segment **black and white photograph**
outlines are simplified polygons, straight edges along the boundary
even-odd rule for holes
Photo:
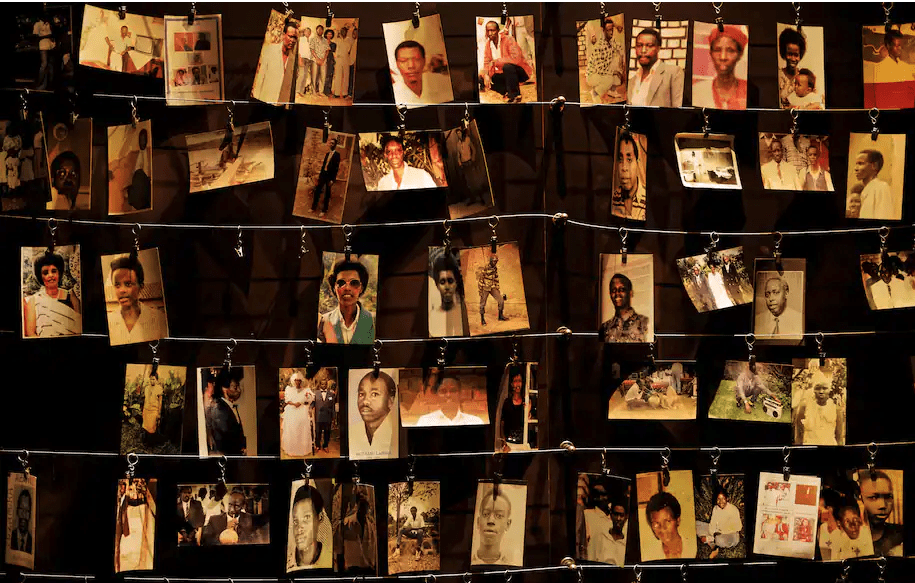
[[[91,204],[92,118],[65,119],[46,115],[45,135],[47,148],[47,165],[50,175],[51,199],[46,206],[47,210],[62,210],[69,211],[90,209]]]
[[[223,27],[221,14],[209,15],[196,14],[191,25],[187,16],[164,16],[165,46],[165,93],[167,106],[182,106],[201,105],[200,100],[221,100],[225,98],[224,84],[225,80],[223,68]]]
[[[82,289],[80,255],[79,245],[52,247],[21,247],[20,264],[21,268],[22,338],[48,338],[80,335],[82,331]]]
[[[399,370],[399,381],[398,385],[400,405],[401,423],[404,427],[488,426],[490,422],[488,410],[486,367],[459,366],[459,367],[403,368]]]
[[[629,76],[627,88],[627,101],[630,105],[680,108],[683,104],[684,81],[689,41],[689,22],[664,20],[659,21],[635,19],[632,24],[630,41]]]
[[[871,310],[882,310],[915,307],[915,252],[909,251],[901,251],[876,254],[860,255],[861,274],[862,282],[868,304]]]
[[[681,279],[687,294],[697,311],[702,312],[724,309],[753,302],[754,291],[749,272],[745,266],[743,247],[736,247],[704,253],[676,260]]]
[[[508,453],[513,451],[538,449],[539,422],[538,411],[539,389],[537,382],[538,362],[514,362],[506,365],[499,386],[495,419],[495,438],[494,451]]]
[[[441,550],[440,542],[441,522],[440,482],[432,481],[393,482],[388,488],[387,548],[388,575],[412,572],[436,572],[440,570]]]
[[[878,556],[904,557],[904,545],[903,470],[875,469],[873,473],[868,469],[862,468],[853,472],[851,477],[857,484],[863,509],[863,525],[870,531],[873,547],[873,553]]]
[[[73,58],[72,6],[60,4],[22,4],[20,13],[15,16],[15,31],[13,32],[14,56],[4,64],[11,69],[11,76],[15,85],[19,87],[56,92],[67,92],[73,87],[75,62]]]
[[[788,557],[812,560],[815,554],[816,529],[821,481],[820,477],[791,473],[787,481],[781,473],[761,472],[758,481],[757,511],[754,527],[755,535],[753,549],[755,554]]]
[[[823,110],[826,106],[826,94],[824,35],[824,28],[810,25],[796,26],[777,22],[778,54],[778,86],[780,106],[785,109]]]
[[[443,134],[439,131],[409,131],[401,133],[395,132],[359,133],[360,159],[366,190],[370,192],[381,191],[396,191],[441,188],[449,185],[445,170],[445,147]]]
[[[342,548],[342,564],[338,562],[335,570],[339,572],[368,575],[377,574],[378,550],[378,535],[376,515],[375,490],[373,486],[361,483],[338,483],[334,486],[334,514],[333,519],[336,553],[339,557]]]
[[[130,453],[147,454],[181,454],[184,412],[186,401],[186,367],[152,364],[126,364],[120,452],[123,456]]]
[[[750,421],[780,423],[791,423],[792,403],[792,390],[791,383],[794,371],[792,365],[727,360],[725,365],[723,374],[708,412],[708,418],[738,421]]]
[[[399,418],[398,369],[380,368],[377,375],[373,369],[349,369],[347,416],[347,424],[349,444],[349,459],[356,460],[391,459],[399,457],[400,422]]]
[[[537,101],[536,59],[533,15],[515,16],[475,17],[479,95],[481,103],[521,103]]]
[[[628,131],[623,127],[616,127],[616,160],[613,167],[613,177],[611,207],[611,214],[615,216],[636,221],[645,221],[647,209],[647,174],[646,170],[648,143],[647,136]]]
[[[164,22],[162,18],[140,15],[127,12],[122,20],[117,10],[110,10],[86,4],[84,9],[78,61],[81,66],[162,79],[164,74]]]
[[[743,474],[719,474],[715,476],[701,476],[698,481],[695,494],[696,514],[696,531],[698,542],[696,558],[702,560],[713,560],[742,559],[747,556],[747,542],[745,532],[745,482]]]
[[[693,20],[692,56],[692,106],[696,107],[729,110],[745,110],[747,106],[748,88],[749,26],[741,24],[718,24]]]
[[[158,249],[152,248],[122,254],[101,256],[102,275],[107,316],[109,341],[112,346],[156,341],[168,336],[169,332],[165,298]]]
[[[395,103],[412,106],[450,102],[454,100],[449,66],[440,14],[419,17],[419,27],[414,27],[411,20],[382,23],[383,32]]]
[[[642,561],[654,561],[670,559],[693,559],[697,557],[698,539],[696,529],[696,513],[692,470],[670,470],[668,480],[663,472],[659,471],[636,474],[636,481],[638,520],[638,528]]]
[[[36,521],[37,514],[36,476],[30,473],[20,473],[10,472],[8,475],[7,488],[5,541],[5,563],[28,569],[34,569]]]
[[[864,108],[869,109],[875,107],[881,110],[910,108],[915,107],[915,56],[910,49],[915,41],[915,23],[901,23],[894,20],[883,24],[862,26],[862,53]]]
[[[757,342],[764,344],[776,344],[797,345],[804,340],[806,307],[805,300],[806,259],[781,259],[779,264],[773,259],[761,259],[757,258],[755,267],[754,325],[753,330]]]
[[[464,298],[468,315],[469,332],[471,336],[526,330],[530,329],[518,242],[498,243],[495,253],[490,245],[463,249],[460,254],[461,272],[469,277],[472,273],[475,280],[477,294],[472,292]]]
[[[845,445],[846,433],[847,398],[847,373],[846,360],[842,358],[825,358],[821,367],[819,358],[793,360],[792,397],[793,444],[798,445]]]
[[[153,209],[153,147],[151,121],[146,120],[131,124],[107,127],[108,144],[108,215],[123,215]]]
[[[477,487],[471,547],[471,566],[486,565],[496,565],[522,567],[524,556],[525,522],[527,511],[527,483],[484,480],[480,480]]]
[[[736,155],[733,149],[734,135],[710,134],[707,138],[703,134],[679,133],[675,137],[675,146],[681,181],[685,188],[723,189],[740,190],[742,186]]]
[[[312,17],[302,16],[298,22],[298,33],[297,52],[298,66],[295,79],[295,103],[326,106],[349,106],[353,103],[356,60],[359,31],[359,19],[332,17],[328,27],[326,17]]]
[[[608,419],[649,420],[695,420],[697,414],[698,380],[695,370],[695,362],[682,361],[678,362],[655,361],[655,366],[640,367],[626,377],[618,381],[618,385],[612,392],[608,406]]]
[[[10,120],[0,120],[0,140],[3,146],[0,150],[0,209],[4,212],[29,210],[44,211],[52,200],[50,195],[49,174],[47,166],[46,143],[42,113],[38,111],[30,111],[28,118],[23,121],[20,116]]]
[[[624,13],[619,13],[592,20],[576,22],[577,50],[577,59],[580,94],[579,100],[583,106],[604,104],[625,103],[627,99],[627,67]]]
[[[327,140],[323,140],[324,128],[306,128],[304,142],[300,160],[293,212],[294,216],[335,224],[341,224],[351,174],[353,158],[357,137],[352,134],[329,131]]]
[[[760,174],[764,188],[768,190],[811,191],[831,192],[835,190],[829,163],[829,137],[822,135],[811,135],[784,133],[759,133],[759,152]]]
[[[445,167],[448,185],[446,200],[450,220],[456,219],[481,213],[493,207],[494,201],[488,167],[476,120],[464,121],[459,127],[444,132],[445,148]]]
[[[270,507],[269,484],[242,484],[231,483],[199,484],[179,484],[176,506],[177,513],[178,547],[191,547],[247,545],[270,545]]]
[[[460,336],[466,336],[468,332],[468,317],[465,302],[465,290],[460,258],[461,251],[455,248],[429,247],[428,298],[428,314],[429,334],[430,338]]]
[[[576,558],[580,559],[623,567],[626,563],[627,545],[630,539],[631,479],[605,474],[578,473],[576,508]]]
[[[270,122],[267,121],[244,126],[235,126],[234,131],[219,130],[200,134],[185,136],[189,166],[190,194],[239,185],[274,179],[274,151]]]
[[[279,368],[280,432],[280,459],[336,458],[340,456],[339,395],[338,372],[335,367]]]
[[[256,378],[254,366],[222,366],[197,368],[198,393],[197,398],[197,424],[199,456],[257,456],[258,435],[257,431]]]
[[[333,481],[329,479],[302,479],[291,482],[290,499],[290,508],[286,548],[286,573],[314,569],[331,569],[334,565],[333,517],[340,514],[334,507]]]
[[[881,132],[875,141],[870,133],[850,133],[849,144],[846,209],[846,218],[880,220],[900,220],[902,216],[906,134],[890,134]]]
[[[607,343],[650,343],[654,341],[654,287],[653,254],[600,254],[599,305],[599,341]]]
[[[141,478],[130,477],[119,480],[115,511],[114,573],[154,570],[155,552],[155,527],[157,512],[156,496],[157,492],[157,480]]]
[[[275,104],[286,104],[295,102],[296,78],[299,71],[298,51],[300,22],[296,19],[291,17],[292,13],[286,14],[271,9],[251,91],[251,97],[263,102]]]
[[[361,255],[330,252],[323,252],[322,259],[324,274],[319,291],[317,342],[343,344],[372,344],[375,339],[375,316],[377,307],[378,287],[378,269],[379,255]]]

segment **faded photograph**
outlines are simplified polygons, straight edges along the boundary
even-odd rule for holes
[[[792,397],[791,383],[794,368],[790,365],[732,361],[728,360],[725,364],[724,372],[708,412],[708,417],[714,419],[725,419],[739,421],[750,421],[791,423]]]
[[[702,134],[678,133],[675,137],[675,146],[681,181],[685,188],[725,189],[738,190],[742,188],[736,155],[733,149],[734,136],[713,134],[707,137]]]
[[[581,104],[601,104],[624,103],[627,99],[627,73],[624,13],[593,20],[576,21],[580,99]]]
[[[495,436],[494,451],[508,453],[513,451],[539,449],[539,414],[538,410],[539,388],[537,377],[538,364],[533,362],[507,363],[500,382],[495,420]]]
[[[295,84],[295,102],[314,105],[339,106],[348,106],[353,104],[359,18],[332,18],[328,27],[326,17],[301,17],[299,21],[298,30],[297,57],[298,61]]]
[[[906,251],[860,255],[861,274],[862,282],[870,310],[880,310],[915,307],[915,252]]]
[[[630,132],[621,126],[616,128],[616,160],[613,167],[613,192],[611,202],[611,215],[638,221],[645,221],[647,209],[647,175],[646,171],[648,142],[647,136]]]
[[[687,60],[689,21],[660,21],[660,27],[656,28],[656,21],[637,19],[633,21],[630,46],[629,75],[627,90],[628,103],[636,106],[681,107],[683,103],[685,68]]]
[[[692,106],[697,107],[705,107],[719,109],[742,110],[747,108],[748,48],[749,27],[745,25],[725,24],[722,31],[715,23],[693,21],[692,93]]]
[[[821,481],[820,477],[800,475],[792,473],[786,482],[782,473],[761,472],[758,481],[757,510],[754,527],[755,538],[753,547],[756,554],[799,558],[809,560],[814,558],[815,551],[816,529]]]
[[[334,508],[333,483],[331,479],[304,479],[293,481],[291,485],[286,552],[286,573],[310,569],[332,569],[334,562],[334,549],[332,517],[340,513]]]
[[[915,30],[912,23],[865,26],[862,29],[862,53],[864,93],[864,107],[868,109],[875,107],[882,109],[901,109],[915,107],[915,48]]]
[[[47,150],[47,165],[50,175],[51,199],[46,206],[47,210],[89,210],[91,203],[92,121],[89,117],[72,120],[55,119],[48,116],[45,131]]]
[[[447,177],[446,201],[450,220],[478,214],[494,206],[494,201],[488,167],[476,120],[465,121],[458,127],[444,132],[445,148],[445,166]]]
[[[760,173],[764,189],[770,190],[834,191],[834,186],[830,170],[828,136],[820,136],[797,134],[759,133],[759,151]]]
[[[322,259],[324,274],[319,291],[317,342],[341,344],[372,344],[375,339],[375,316],[377,307],[378,285],[378,269],[379,255],[362,255],[327,252],[323,252]]]
[[[107,314],[109,340],[112,346],[156,341],[168,336],[168,322],[158,249],[152,248],[129,253],[101,257],[102,274]]]
[[[126,13],[124,19],[120,18],[117,10],[109,10],[85,4],[79,52],[79,65],[118,72],[159,78],[163,78],[164,62],[164,22],[162,18]]]
[[[752,302],[754,295],[749,272],[744,263],[743,247],[735,247],[676,260],[682,283],[690,299],[697,311],[704,312],[723,309]]]
[[[534,15],[527,16],[489,17],[475,17],[479,95],[481,103],[512,103],[537,102],[537,94],[534,28]]]
[[[373,574],[377,573],[378,549],[378,542],[375,497],[375,490],[373,486],[361,483],[337,483],[334,488],[334,514],[333,519],[335,547],[338,555],[342,553],[342,564],[338,562],[336,570],[350,573]]]
[[[823,27],[803,25],[797,28],[789,24],[777,23],[778,45],[778,86],[780,107],[788,109],[801,109],[820,110],[825,109],[825,91],[826,87],[825,70],[824,31]]]
[[[158,454],[181,454],[183,422],[186,394],[186,377],[188,370],[184,367],[155,364],[126,364],[120,448],[122,456],[129,453]]]
[[[296,75],[299,71],[298,60],[299,29],[300,25],[298,20],[275,10],[271,10],[250,96],[266,103],[291,103],[295,102]]]
[[[42,112],[34,111],[25,121],[19,116],[12,120],[0,120],[0,189],[0,209],[4,212],[28,210],[44,211],[52,201],[48,179],[47,152]]]
[[[698,382],[694,362],[679,362],[663,363],[658,362],[652,367],[642,367],[622,379],[612,393],[608,405],[608,419],[652,420],[656,419],[675,420],[689,420],[696,419],[698,392]]]
[[[267,180],[274,178],[274,152],[270,122],[263,122],[255,124],[235,127],[233,132],[222,130],[185,136],[187,147],[190,176],[190,194]]]
[[[199,456],[257,456],[257,431],[256,378],[254,366],[198,368],[197,419]]]
[[[410,190],[446,187],[448,182],[445,172],[444,150],[444,137],[440,131],[413,131],[402,133],[359,133],[360,159],[366,188],[369,192]]]
[[[35,543],[37,508],[36,487],[37,481],[35,476],[31,474],[10,472],[7,479],[6,507],[7,505],[5,537],[5,562],[10,565],[14,565],[27,569],[34,569]]]
[[[696,512],[694,503],[693,472],[686,470],[673,470],[666,474],[660,471],[636,474],[638,520],[641,555],[642,561],[653,561],[669,559],[694,559],[697,554]]]
[[[67,92],[72,89],[75,65],[73,52],[72,9],[71,5],[51,4],[34,4],[20,4],[22,12],[15,16],[11,44],[15,46],[13,57],[4,64],[12,70],[14,85],[31,89]]]
[[[454,96],[440,15],[434,14],[419,18],[419,27],[414,27],[411,20],[382,23],[383,32],[394,95],[395,104],[414,105],[434,104],[453,101]]]
[[[629,540],[631,485],[631,479],[604,474],[578,473],[576,508],[576,558],[623,567],[626,563],[627,544]]]
[[[193,24],[189,24],[187,16],[165,16],[165,93],[167,106],[199,105],[198,99],[215,100],[224,100],[223,45],[223,28],[221,15],[204,15],[196,14]]]
[[[268,484],[178,484],[177,513],[178,547],[250,545],[270,545],[270,500]]]
[[[697,559],[744,559],[747,555],[747,544],[745,532],[745,482],[743,474],[720,474],[713,476],[700,476],[695,493],[696,513],[696,532],[698,539]]]
[[[647,254],[600,254],[600,275],[599,340],[608,343],[649,343],[654,341],[654,292],[653,255]]]
[[[399,378],[398,369],[379,369],[378,374],[372,369],[349,369],[347,423],[349,443],[349,460],[391,459],[399,457],[399,435],[400,429],[398,397],[397,387]]]
[[[304,142],[299,167],[293,211],[294,216],[302,217],[335,224],[341,224],[352,167],[353,156],[357,139],[355,135],[329,131],[327,140],[323,139],[324,128],[306,128]]]
[[[474,517],[474,526],[471,545],[471,566],[482,565],[499,565],[521,567],[523,563],[527,493],[527,485],[523,483],[494,482],[487,480],[480,480],[477,488]]]
[[[900,220],[902,216],[906,134],[879,134],[875,141],[869,133],[850,133],[849,138],[848,191],[846,202],[846,217],[860,219]]]
[[[401,423],[404,427],[435,427],[489,425],[486,373],[486,367],[406,368],[400,369],[398,386],[400,403]]]
[[[157,479],[127,478],[118,481],[118,490],[116,504],[114,559],[114,573],[147,570],[153,570],[155,554],[155,525],[157,513],[156,497],[157,489]]]
[[[78,245],[53,247],[53,251],[46,247],[21,247],[20,265],[21,269],[20,279],[22,308],[22,338],[45,338],[80,335],[82,331],[82,291],[80,249]]]
[[[847,370],[845,358],[827,358],[820,366],[820,359],[793,359],[794,370],[792,380],[792,417],[794,445],[845,445],[846,433],[847,394]]]
[[[757,340],[764,344],[798,344],[804,339],[805,325],[805,279],[806,259],[782,259],[780,266],[770,259],[757,259],[755,279],[756,285],[754,304],[754,323],[753,330]]]
[[[136,123],[118,126],[110,126],[107,131],[108,135],[108,215],[127,214],[152,209],[153,197],[153,145],[150,119]]]
[[[436,247],[429,247],[428,298],[428,310],[429,336],[433,338],[439,337],[466,336],[468,331],[464,281],[461,269],[460,250],[454,248]]]
[[[518,243],[512,242],[497,245],[495,251],[489,246],[467,248],[462,250],[460,256],[462,274],[474,274],[478,294],[470,293],[465,299],[468,315],[470,336],[530,329],[529,325]],[[480,317],[476,318],[478,312]]]
[[[336,367],[305,367],[301,368],[280,368],[279,373],[280,425],[281,459],[301,459],[331,457],[340,457],[339,394],[338,376]]]
[[[440,567],[440,538],[441,524],[440,483],[431,481],[394,482],[388,487],[387,547],[388,574],[393,575],[406,572],[428,571],[438,571]]]

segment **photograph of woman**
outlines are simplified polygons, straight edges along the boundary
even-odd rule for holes
[[[116,522],[116,534],[114,558],[116,573],[143,570],[153,570],[154,553],[156,507],[155,498],[157,481],[138,478],[119,480]]]
[[[22,327],[22,338],[41,338],[80,335],[82,331],[81,303],[79,298],[80,284],[80,254],[78,245],[57,247],[52,250],[44,247],[22,247],[21,252],[21,281],[23,314]]]
[[[721,31],[716,24],[696,21],[694,25],[692,106],[721,109],[742,110],[747,108],[747,59],[743,58],[748,42],[748,27],[744,25],[725,25]]]
[[[283,458],[312,456],[314,452],[314,419],[313,408],[315,400],[315,393],[310,382],[307,382],[301,369],[291,369],[293,370],[281,395],[281,400],[284,404],[281,422],[281,451]],[[289,374],[289,369],[280,369],[281,381],[284,373]]]
[[[510,444],[519,444],[523,442],[524,434],[523,430],[525,405],[524,392],[525,387],[523,369],[520,365],[513,365],[508,368],[509,396],[501,404],[501,420],[500,429],[504,440]]]
[[[495,437],[494,450],[504,452],[538,449],[538,428],[537,403],[538,395],[536,377],[537,363],[529,362],[510,362],[506,366],[501,380],[495,419]]]
[[[799,30],[788,24],[779,23],[777,27],[778,33],[779,66],[778,71],[779,103],[782,108],[821,109],[825,107],[825,84],[823,27],[804,26]]]

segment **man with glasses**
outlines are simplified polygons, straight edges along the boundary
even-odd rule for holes
[[[463,284],[460,269],[455,259],[447,254],[443,254],[437,258],[433,264],[431,274],[440,297],[440,301],[436,304],[433,293],[432,306],[429,313],[429,332],[431,337],[464,336],[466,333],[463,320]]]
[[[635,53],[639,67],[629,80],[628,89],[628,99],[630,104],[639,106],[682,107],[683,97],[684,71],[679,67],[665,63],[659,59],[659,51],[661,47],[661,35],[656,29],[648,28],[643,30],[637,35],[635,43]]]
[[[343,259],[336,262],[327,282],[336,295],[338,304],[332,311],[320,315],[318,324],[317,337],[318,342],[348,344],[372,344],[375,338],[374,318],[372,314],[362,306],[359,301],[369,282],[368,270],[361,262],[355,259],[348,260]]]

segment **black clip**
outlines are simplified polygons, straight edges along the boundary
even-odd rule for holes
[[[359,462],[354,460],[352,463],[353,465],[353,471],[352,480],[354,487],[359,485],[360,483],[359,466]],[[354,494],[355,496],[355,491]]]
[[[564,96],[561,95],[554,98],[550,101],[550,107],[551,111],[557,118],[560,117],[564,110],[566,99]]]
[[[656,368],[655,347],[655,346],[654,342],[650,342],[649,345],[649,358],[652,368]]]
[[[409,495],[412,496],[413,492],[413,488],[415,479],[415,464],[416,460],[415,456],[411,452],[408,456],[407,462],[408,466],[407,474],[406,478],[408,490]]]
[[[710,128],[709,119],[707,108],[703,107],[702,109],[702,113],[704,121],[702,130],[705,139],[708,139],[711,132]]]
[[[783,238],[783,236],[778,230],[775,234],[775,238],[773,255],[777,272],[781,275],[783,272],[782,258],[782,254],[780,249],[780,245]]]
[[[496,228],[499,223],[499,217],[493,214],[488,221],[491,228],[490,249],[492,254],[497,254],[498,239],[496,231]]]
[[[628,229],[624,227],[620,227],[618,230],[621,240],[621,263],[626,266],[627,263],[627,247]]]
[[[655,10],[655,16],[654,20],[655,28],[660,34],[662,25],[662,16],[660,13],[661,2],[653,2]]]
[[[323,143],[327,143],[329,139],[329,134],[332,127],[329,121],[329,117],[330,109],[324,111],[324,121],[322,139]]]
[[[152,353],[152,373],[156,373],[160,360],[157,354],[160,340],[156,340],[155,343],[149,343],[150,348]]]
[[[382,341],[376,338],[373,343],[373,366],[372,364],[374,378],[378,378],[380,374],[381,363],[380,358],[380,350],[382,346]]]
[[[661,471],[662,485],[666,488],[670,483],[669,458],[670,458],[671,452],[670,448],[665,446],[661,453]]]
[[[130,254],[132,258],[137,258],[140,250],[139,239],[139,235],[142,227],[139,223],[135,223],[132,228],[131,231],[134,237],[134,244]]]
[[[231,140],[235,130],[234,119],[234,112],[235,102],[234,100],[227,103],[227,111],[228,117],[226,127],[226,140]]]
[[[715,10],[716,14],[715,22],[719,33],[724,32],[724,24],[723,17],[720,16],[723,2],[713,2],[713,6]]]
[[[504,455],[499,451],[493,452],[493,469],[492,473],[493,477],[493,500],[495,501],[498,496],[498,487],[503,478],[504,460]]]
[[[79,98],[78,93],[79,92],[75,91],[68,95],[68,100],[70,104],[71,116],[70,125],[74,127],[76,122],[79,117],[79,113],[78,100]]]
[[[28,101],[29,89],[25,88],[23,93],[20,94],[20,110],[22,121],[28,121]]]
[[[883,8],[885,15],[885,20],[884,24],[885,30],[885,34],[889,34],[892,29],[892,23],[890,15],[893,6],[893,2],[890,2],[888,7],[886,2],[883,2]]]
[[[782,469],[783,473],[783,480],[787,483],[790,479],[791,471],[789,465],[791,450],[790,446],[784,446],[782,452],[783,450],[783,460],[784,464]]]
[[[187,22],[188,26],[193,26],[197,14],[196,7],[196,3],[192,1],[191,6],[188,15]]]
[[[710,453],[712,465],[709,471],[712,478],[713,485],[715,489],[720,488],[720,483],[718,473],[718,465],[721,455],[720,449],[716,446],[715,446]]]
[[[351,261],[352,251],[351,240],[353,229],[349,224],[344,224],[342,228],[345,240],[344,245],[344,255],[347,262]]]
[[[505,26],[507,22],[508,16],[507,2],[503,2],[502,6],[501,25]]]
[[[869,455],[869,460],[867,465],[871,480],[875,482],[878,478],[878,473],[875,466],[875,461],[878,448],[875,442],[871,442],[867,447],[867,451]]]
[[[822,332],[818,332],[815,338],[817,345],[818,356],[819,362],[819,366],[821,367],[825,366],[826,355],[825,351],[823,347],[824,335]]]
[[[125,5],[120,5],[118,8],[118,16],[120,20],[125,20],[126,18],[127,6]]]
[[[331,27],[332,25],[332,21],[334,17],[334,13],[331,8],[331,4],[329,1],[327,4],[327,14],[325,22],[325,27]]]
[[[413,28],[419,28],[420,24],[420,3],[415,1],[415,8],[411,20]]]
[[[795,21],[796,29],[798,33],[802,33],[802,23],[803,21],[800,16],[801,5],[800,2],[792,2],[796,14]]]
[[[48,254],[52,254],[56,245],[56,235],[58,227],[57,224],[57,219],[53,217],[50,217],[47,222],[48,229],[50,237],[50,241],[49,245],[47,249]]]
[[[756,361],[756,356],[754,353],[755,335],[752,333],[748,333],[745,337],[745,341],[747,345],[748,351],[748,365],[751,366],[755,365]]]
[[[406,106],[401,104],[396,105],[397,110],[400,120],[398,127],[398,133],[399,137],[402,142],[405,140],[406,134],[406,128],[405,117],[407,110]]]
[[[442,344],[440,348],[440,352],[437,361],[438,366],[443,372],[446,365],[446,359],[448,348],[448,342],[447,338],[442,338]]]
[[[880,112],[878,108],[872,107],[868,113],[872,124],[871,137],[872,141],[877,141],[879,133],[879,129],[877,126],[877,121],[879,117]]]
[[[710,234],[710,242],[709,246],[705,248],[706,255],[706,259],[707,263],[711,263],[717,260],[717,247],[720,237],[717,232],[713,231]]]
[[[601,471],[602,475],[606,476],[610,476],[612,474],[612,470],[609,465],[607,457],[607,450],[605,447],[601,453]]]
[[[444,256],[450,259],[452,254],[451,243],[451,230],[452,228],[450,220],[446,219],[443,221],[444,233],[443,244]]]

